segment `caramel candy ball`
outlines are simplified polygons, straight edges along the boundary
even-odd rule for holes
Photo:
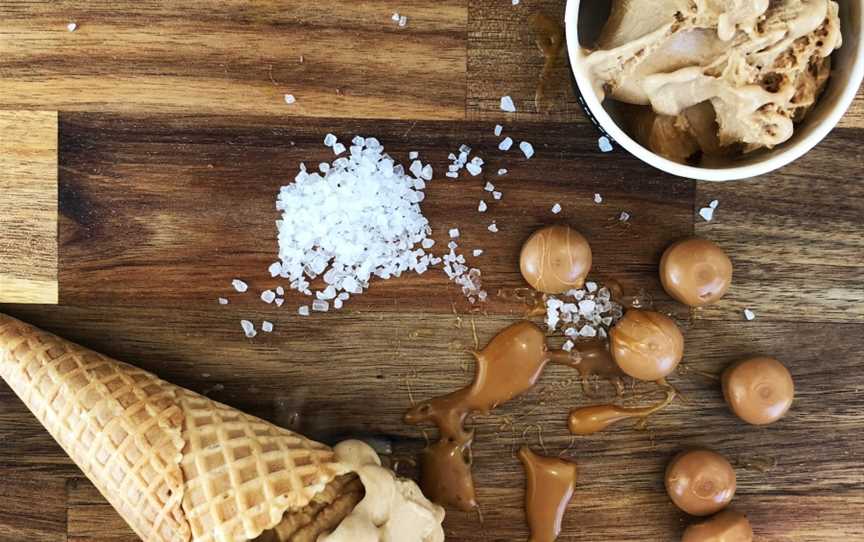
[[[722,375],[722,386],[724,397],[731,410],[740,418],[746,422],[755,425],[761,425],[773,423],[783,417],[791,407],[794,396],[794,385],[791,375],[786,367],[776,359],[765,357],[757,357],[740,361],[727,368]]]
[[[694,307],[702,306],[714,303],[724,296],[731,284],[732,276],[732,262],[723,250],[713,242],[698,238],[690,238],[673,243],[663,254],[660,264],[660,276],[663,287],[670,296],[687,305]]]
[[[592,264],[592,254],[591,249],[585,237],[575,230],[566,226],[552,225],[541,229],[532,234],[522,247],[520,258],[520,269],[524,279],[535,289],[546,294],[559,294],[571,289],[582,287]]]
[[[639,380],[654,381],[663,378],[673,372],[683,357],[684,340],[681,331],[671,318],[656,312],[630,308],[610,331],[610,350],[615,361],[624,373]]]
[[[736,474],[730,463],[720,454],[707,450],[694,450],[680,453],[670,462],[666,470],[665,479],[666,490],[674,504],[686,513],[696,516],[704,516],[716,513],[726,507],[733,498],[736,488]]]
[[[689,526],[684,532],[681,542],[753,542],[753,532],[749,521],[745,515],[739,512],[731,510],[724,510],[706,521]]]

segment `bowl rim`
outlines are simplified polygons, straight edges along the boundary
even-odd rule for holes
[[[728,181],[750,178],[765,174],[780,168],[796,160],[818,144],[835,127],[852,103],[864,78],[864,38],[858,40],[850,78],[837,101],[833,105],[824,119],[805,137],[772,154],[764,160],[754,164],[724,168],[703,168],[677,163],[652,152],[637,142],[622,130],[606,111],[597,97],[587,73],[577,68],[583,55],[578,36],[578,16],[581,0],[567,0],[565,11],[565,30],[571,71],[576,81],[581,100],[601,130],[609,135],[617,144],[642,161],[658,169],[676,176],[704,181]],[[864,0],[855,0],[863,9]]]

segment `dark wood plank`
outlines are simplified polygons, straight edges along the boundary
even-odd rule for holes
[[[720,203],[711,223],[696,217],[696,233],[719,243],[733,255],[734,267],[733,285],[724,302],[697,312],[698,318],[743,320],[742,309],[749,307],[757,313],[757,318],[798,322],[864,322],[864,268],[861,264],[864,246],[861,221],[864,216],[864,185],[858,179],[858,173],[864,166],[864,156],[860,153],[861,130],[837,129],[822,143],[798,161],[775,173],[750,180],[732,183],[700,183],[697,187],[696,210],[716,198]]]
[[[66,540],[66,502],[64,473],[49,465],[11,465],[0,461],[0,475],[3,481],[0,487],[0,540],[13,541],[33,540],[31,541],[60,542]],[[15,445],[11,443],[4,443],[3,448]],[[7,402],[3,401],[4,409]]]
[[[67,517],[67,542],[134,542],[140,540],[131,529],[104,498],[88,479],[80,477],[71,479],[66,483],[68,508]]]
[[[662,473],[669,458],[683,446],[704,445],[726,454],[738,465],[739,491],[734,504],[752,514],[756,531],[767,540],[847,540],[860,534],[860,522],[836,505],[861,503],[862,459],[858,444],[864,403],[860,393],[864,371],[855,341],[864,331],[860,324],[821,326],[759,320],[743,330],[737,321],[700,320],[686,327],[686,366],[671,380],[687,398],[652,419],[646,432],[624,424],[598,436],[571,441],[564,424],[568,409],[594,401],[585,397],[570,370],[550,367],[536,389],[487,416],[477,416],[476,477],[485,520],[483,531],[490,540],[523,538],[526,534],[522,521],[523,471],[511,451],[523,442],[540,449],[538,427],[549,453],[563,452],[581,464],[578,495],[567,515],[564,540],[642,539],[663,540],[683,528],[686,519],[671,506],[662,488]],[[379,312],[331,315],[317,321],[279,322],[273,338],[250,342],[238,337],[235,320],[211,310],[116,307],[60,308],[7,306],[6,311],[158,373],[163,377],[328,442],[356,434],[389,442],[404,474],[415,474],[409,462],[425,443],[422,432],[401,423],[401,415],[410,403],[461,386],[470,379],[471,357],[463,350],[473,343],[469,316],[456,328],[456,319],[439,314]],[[775,425],[762,428],[744,426],[726,410],[716,382],[694,371],[717,373],[731,361],[753,354],[775,355],[790,367],[799,389],[791,415]],[[452,511],[446,523],[452,540],[476,540],[476,516]],[[515,318],[510,316],[478,316],[474,318],[481,344]],[[775,461],[775,468],[763,473],[754,466]],[[18,424],[29,424],[34,433],[40,429],[32,416]],[[650,384],[635,388],[638,393],[651,392]],[[9,393],[1,398],[5,409],[13,398]],[[653,396],[647,395],[633,403],[651,402]]]
[[[270,0],[257,2],[192,0],[181,3],[162,0],[125,0],[107,4],[75,0],[48,2],[9,0],[0,2],[4,23],[0,86],[1,108],[139,112],[144,111],[259,114],[373,118],[462,119],[465,113],[466,1],[448,0],[432,3],[409,0],[285,2]],[[401,28],[390,18],[397,10],[410,18],[407,27]],[[287,106],[283,95],[291,93],[298,101]],[[73,33],[66,29],[70,21],[79,25]]]
[[[516,266],[520,244],[540,225],[566,221],[581,230],[594,245],[596,277],[618,279],[627,286],[643,288],[659,299],[665,299],[653,268],[666,244],[691,232],[693,184],[644,169],[636,160],[621,154],[603,155],[592,146],[593,128],[566,124],[524,125],[512,136],[533,142],[537,154],[529,161],[517,150],[499,152],[491,123],[466,124],[313,120],[295,124],[267,118],[169,117],[122,117],[67,114],[61,120],[60,266],[61,300],[68,304],[181,304],[214,305],[219,295],[239,304],[260,305],[259,292],[278,284],[266,271],[277,255],[274,202],[280,186],[292,181],[302,160],[311,165],[334,158],[331,151],[322,145],[323,135],[332,131],[344,139],[357,134],[378,136],[389,153],[408,164],[407,153],[414,149],[435,166],[436,179],[429,183],[422,207],[433,227],[438,252],[446,251],[448,228],[460,227],[460,243],[471,263],[483,271],[485,284],[493,298],[484,310],[501,313],[525,310],[523,304],[495,293],[525,286]],[[439,271],[373,283],[371,290],[350,303],[351,309],[424,309],[441,313],[466,304],[458,288]],[[487,162],[482,176],[471,177],[465,171],[457,182],[446,178],[447,156],[463,143],[471,144]],[[231,295],[230,281],[237,276],[250,283],[253,292],[243,296]],[[498,203],[482,188],[488,179],[505,195]],[[284,312],[295,312],[300,295],[288,299]],[[476,211],[480,198],[489,199],[489,212]],[[620,223],[617,216],[625,210],[632,216],[627,224]],[[637,175],[645,182],[638,188],[627,181]],[[498,221],[499,234],[486,230],[492,220]],[[470,256],[474,247],[487,251],[479,259]],[[558,201],[564,209],[559,216],[549,210]],[[603,194],[603,204],[594,204],[594,193]],[[510,170],[504,178],[496,175],[500,166]]]

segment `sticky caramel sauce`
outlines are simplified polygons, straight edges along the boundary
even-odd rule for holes
[[[572,410],[569,416],[568,425],[570,432],[575,435],[591,435],[603,430],[616,423],[630,419],[638,419],[644,422],[651,415],[668,406],[676,398],[676,391],[671,387],[665,387],[666,399],[654,405],[640,408],[619,406],[612,404],[593,405]]]
[[[560,533],[563,516],[575,489],[578,471],[577,465],[571,461],[538,455],[526,447],[522,447],[518,454],[525,470],[527,482],[525,508],[531,535],[528,542],[554,542]]]
[[[557,101],[566,93],[567,76],[565,72],[564,54],[565,38],[564,30],[560,22],[542,13],[534,13],[528,17],[528,25],[537,45],[545,60],[535,93],[535,105],[538,112],[548,112],[554,109]]]
[[[474,353],[476,360],[475,378],[470,385],[454,392],[422,402],[409,409],[404,418],[406,423],[415,424],[430,422],[439,427],[439,440],[424,450],[421,459],[421,483],[424,493],[434,502],[470,511],[478,506],[471,474],[473,431],[464,429],[465,420],[474,412],[486,413],[533,387],[547,364],[554,358],[563,358],[561,351],[548,350],[543,331],[532,322],[524,321],[507,328],[494,337],[484,349]]]

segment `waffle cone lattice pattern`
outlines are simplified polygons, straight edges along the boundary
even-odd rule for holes
[[[176,403],[175,387],[146,372],[116,361],[0,314],[0,374],[84,473],[141,538],[146,541],[169,542],[189,539],[190,530],[181,508],[183,479],[179,464],[183,442],[181,436],[183,414]]]
[[[180,398],[186,418],[183,435],[186,446],[183,451],[182,469],[186,480],[183,507],[192,529],[194,540],[203,542],[253,539],[280,522],[285,512],[303,509],[334,477],[347,471],[336,459],[331,449],[294,433],[191,392],[183,392]]]
[[[279,524],[285,513],[302,509],[337,476],[347,471],[328,447],[180,387],[168,383],[147,372],[98,354],[0,313],[0,374],[74,461],[140,537],[147,542],[244,542]]]

